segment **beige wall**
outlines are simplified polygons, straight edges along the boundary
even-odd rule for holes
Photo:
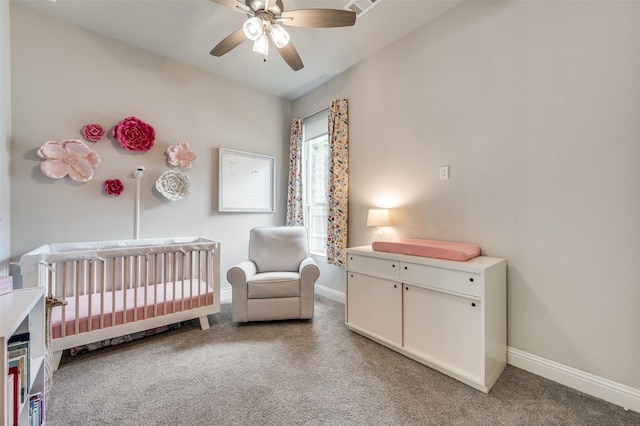
[[[367,207],[384,204],[394,207],[394,233],[402,236],[477,242],[486,255],[505,257],[509,263],[509,346],[636,388],[640,388],[639,287],[636,280],[640,273],[640,191],[639,145],[640,40],[640,3],[630,2],[472,2],[462,5],[294,103],[292,112],[288,103],[123,44],[40,15],[12,3],[13,138],[12,155],[12,257],[46,242],[131,238],[133,231],[133,167],[147,166],[143,186],[141,237],[200,234],[223,242],[223,270],[245,256],[247,242],[237,239],[255,225],[284,222],[287,141],[290,117],[309,113],[339,97],[350,99],[351,137],[350,246],[369,244],[372,233],[365,225]],[[109,127],[126,115],[136,115],[155,125],[159,135],[156,150],[143,155],[123,154],[107,139],[94,146],[104,160],[93,181],[82,184],[42,176],[36,151],[48,139],[76,138],[81,125],[95,120]],[[215,211],[218,146],[278,156],[278,214],[220,214]],[[178,202],[167,202],[151,189],[156,178],[166,168],[163,150],[180,140],[187,140],[200,156],[189,173],[195,186],[191,198]],[[121,177],[128,189],[116,200],[102,195],[99,184],[109,177]],[[449,181],[438,180],[438,166],[451,165]],[[8,49],[4,40],[0,45],[1,64],[7,64]],[[6,19],[6,2],[0,2],[0,19]],[[345,283],[336,281],[333,288],[343,292]],[[2,207],[9,190],[2,186]]]
[[[11,129],[11,89],[10,66],[10,13],[9,2],[0,2],[0,275],[9,275],[10,249],[10,177],[9,172]]]
[[[484,254],[508,259],[508,346],[632,387],[640,389],[640,308],[640,261],[640,166],[640,121],[637,116],[640,109],[640,2],[473,2],[465,3],[293,103],[293,115],[303,115],[341,96],[350,101],[350,247],[369,243],[373,231],[365,226],[367,207],[385,204],[394,207],[394,232],[401,236],[480,243]],[[438,167],[449,164],[451,180],[439,181]]]
[[[290,124],[290,103],[277,97],[260,92],[37,13],[12,2],[12,89],[13,101],[12,194],[11,200],[12,222],[11,251],[15,261],[24,252],[45,243],[57,242],[129,239],[134,237],[134,210],[135,180],[132,175],[138,164],[147,167],[141,185],[140,238],[199,235],[221,241],[223,281],[227,268],[247,256],[248,231],[252,226],[283,224]],[[81,138],[80,129],[84,124],[96,122],[109,129],[120,120],[133,114],[156,127],[156,146],[146,154],[125,153],[112,139],[105,138],[97,143],[88,143],[102,158],[92,181],[79,184],[67,178],[57,180],[44,176],[39,169],[41,161],[36,152],[45,141]],[[276,156],[277,178],[277,213],[217,213],[218,151],[220,147]],[[154,182],[167,168],[165,149],[186,140],[198,157],[188,172],[192,182],[192,194],[184,200],[171,202],[155,191]],[[119,178],[125,183],[125,192],[116,199],[102,193],[102,183],[109,178]]]

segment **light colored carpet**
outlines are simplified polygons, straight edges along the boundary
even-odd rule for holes
[[[211,330],[201,331],[197,320],[184,323],[181,328],[131,342],[72,357],[65,353],[60,368],[53,376],[53,389],[48,401],[47,425],[282,425],[640,425],[640,415],[510,366],[506,370],[489,394],[482,393],[375,343],[348,330],[344,323],[344,305],[317,295],[315,319],[308,321],[289,321],[241,324],[231,322],[230,304],[222,304],[222,313],[210,316]]]

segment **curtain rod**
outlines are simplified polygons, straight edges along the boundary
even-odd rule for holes
[[[305,115],[302,117],[303,119],[308,118],[312,116],[321,112],[326,109],[328,110],[329,108],[329,106],[324,106],[310,113]]]

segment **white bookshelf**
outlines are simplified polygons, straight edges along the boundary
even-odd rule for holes
[[[8,367],[7,342],[15,334],[30,333],[30,381],[29,394],[40,392],[44,393],[45,387],[44,382],[45,378],[44,367],[45,341],[45,300],[43,288],[27,288],[0,295],[0,344],[3,348],[0,352],[0,363],[3,367],[2,385],[0,385],[0,398],[2,402],[0,406],[0,413],[1,425],[13,425],[12,420],[9,416],[8,397],[10,391],[7,387]],[[25,404],[20,404],[18,422],[19,426],[29,425],[29,405],[27,396]]]

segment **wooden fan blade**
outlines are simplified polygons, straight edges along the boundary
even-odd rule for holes
[[[287,45],[282,48],[277,48],[281,56],[294,71],[298,71],[304,67],[303,63],[297,51],[290,41]]]
[[[249,7],[244,4],[244,2],[240,2],[236,0],[209,0],[214,3],[227,7],[240,12],[242,13],[246,13],[250,11]]]
[[[341,27],[354,25],[356,20],[356,13],[352,11],[332,9],[304,9],[300,10],[284,11],[277,20],[284,25],[298,27]]]
[[[242,28],[240,29],[231,34],[224,39],[210,51],[211,55],[219,57],[225,54],[239,45],[247,39]]]

